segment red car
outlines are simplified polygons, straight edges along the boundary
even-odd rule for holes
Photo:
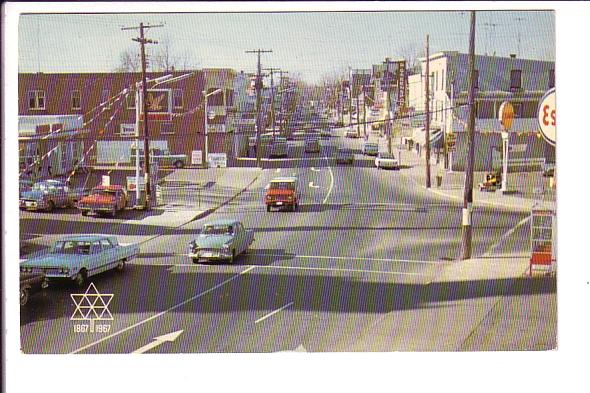
[[[267,187],[265,195],[265,202],[268,212],[270,212],[272,207],[281,207],[285,206],[289,208],[293,211],[297,211],[301,196],[298,187],[298,179],[295,177],[277,177],[272,180]]]
[[[80,199],[77,206],[83,216],[85,216],[89,213],[104,214],[109,214],[113,217],[127,206],[127,194],[125,188],[119,185],[108,185],[110,186],[99,185],[94,188],[89,195]]]

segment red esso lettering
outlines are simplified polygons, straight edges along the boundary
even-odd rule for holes
[[[555,109],[551,111],[551,115],[552,121],[551,123],[554,127],[556,124],[556,111]]]
[[[543,108],[543,117],[542,121],[545,126],[549,126],[550,125],[555,126],[556,124],[556,110],[554,109],[550,111],[548,110],[550,109],[549,105],[545,105]]]

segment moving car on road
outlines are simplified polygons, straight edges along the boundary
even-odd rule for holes
[[[399,170],[399,161],[395,158],[393,154],[386,152],[379,152],[375,161],[375,166],[379,169],[390,169]]]
[[[49,281],[60,279],[72,280],[77,286],[82,286],[89,277],[112,269],[123,270],[126,263],[137,256],[139,252],[139,246],[135,244],[119,244],[116,236],[102,235],[80,235],[66,237],[53,243],[48,253],[40,256],[23,261],[20,265],[20,273],[44,273]]]
[[[198,237],[189,244],[189,257],[193,259],[193,263],[199,263],[200,260],[226,260],[230,263],[234,263],[237,256],[246,251],[254,240],[254,231],[245,228],[243,224],[239,221],[234,219],[223,219],[209,222],[204,225]]]
[[[176,168],[182,168],[186,166],[188,161],[187,155],[183,154],[171,154],[169,150],[156,148],[150,148],[150,162],[157,162],[160,167],[168,167],[172,166]],[[135,166],[137,153],[136,152],[136,148],[132,145],[130,154],[131,160],[131,164]],[[143,166],[144,158],[144,150],[140,148],[139,153],[139,161],[141,166]]]
[[[304,151],[307,152],[311,152],[315,153],[316,152],[320,152],[320,142],[318,137],[314,136],[306,136],[304,140]]]
[[[365,155],[373,156],[377,156],[379,151],[379,144],[375,142],[365,142],[362,149],[362,154]]]
[[[358,138],[360,137],[358,132],[357,131],[352,129],[348,129],[345,134],[346,137],[349,138]]]
[[[58,207],[73,207],[77,201],[81,198],[82,194],[81,190],[75,190],[71,189],[63,181],[55,180],[47,180],[35,183],[30,191],[24,191],[21,197],[19,205],[21,209],[28,210],[44,210],[49,212]]]
[[[270,142],[269,147],[269,157],[288,157],[288,148],[287,139],[284,137],[279,137],[277,136]]]
[[[290,207],[292,211],[296,211],[298,208],[300,200],[300,194],[297,177],[277,177],[272,180],[267,187],[265,195],[265,203],[267,208],[267,212],[271,212],[271,207],[281,207],[285,206]]]
[[[126,208],[128,198],[125,188],[119,185],[108,185],[110,186],[99,185],[93,189],[89,195],[81,198],[77,206],[83,216],[85,216],[89,213],[104,214],[109,214],[114,218],[118,212]]]
[[[353,164],[354,162],[354,152],[352,149],[344,148],[338,148],[336,154],[336,164],[345,163]]]
[[[332,135],[330,128],[326,127],[323,127],[320,131],[320,137],[325,138],[330,138]]]

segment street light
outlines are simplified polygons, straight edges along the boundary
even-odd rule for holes
[[[204,96],[205,103],[204,104],[204,119],[205,129],[204,133],[205,137],[205,167],[209,166],[208,165],[208,115],[209,115],[207,110],[208,102],[208,97],[219,93],[223,90],[221,89],[216,89],[216,90],[212,92],[207,94],[205,90],[202,92]]]

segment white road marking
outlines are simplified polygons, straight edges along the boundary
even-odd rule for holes
[[[314,184],[313,182],[309,182],[309,187],[312,188],[319,188],[319,186],[314,185]]]
[[[255,324],[260,322],[283,310],[284,309],[294,304],[294,302],[291,302],[286,305],[264,316],[255,321]]]
[[[345,260],[360,260],[371,261],[394,262],[412,263],[421,264],[440,264],[443,262],[435,261],[409,260],[397,259],[380,258],[360,257],[338,256],[332,256],[310,255],[290,255],[288,256],[297,259],[322,259]],[[263,256],[280,257],[284,259],[285,255],[277,254],[268,254],[262,253],[258,254],[254,253],[250,253],[245,255],[256,256]]]
[[[278,173],[282,172],[281,171],[281,168],[277,168],[275,172]]]
[[[165,342],[174,342],[183,331],[184,330],[180,330],[175,332],[159,336],[154,338],[153,341],[132,352],[132,354],[142,354],[148,351],[161,345]]]
[[[311,167],[311,171],[319,172],[322,170],[318,169],[314,168],[316,167]]]
[[[424,274],[412,272],[383,271],[377,270],[352,269],[342,268],[331,268],[311,267],[291,266],[269,265],[250,265],[253,267],[273,269],[300,270],[320,271],[339,272],[362,273],[376,274],[397,275],[419,276],[423,276]]]
[[[332,191],[334,184],[334,178],[332,170],[330,166],[329,165],[329,161],[327,155],[325,155],[326,162],[328,163],[328,168],[331,180],[330,181],[328,192],[322,203],[322,204],[326,204],[327,201]]]
[[[519,222],[512,228],[502,235],[499,240],[490,247],[483,255],[484,256],[490,256],[492,255],[492,251],[502,243],[507,238],[513,233],[521,226],[531,219],[531,216],[527,216]]]
[[[70,354],[78,353],[96,345],[119,335],[123,333],[157,318],[167,313],[195,300],[216,289],[228,283],[255,268],[257,266],[251,266],[241,272],[206,290],[190,298],[167,309],[152,316],[127,327],[116,332],[70,352]]]

